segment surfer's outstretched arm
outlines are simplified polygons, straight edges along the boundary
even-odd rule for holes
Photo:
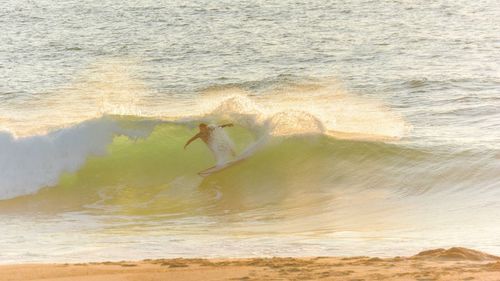
[[[187,141],[184,147],[185,150],[186,148],[189,144],[195,140],[200,137],[200,133],[197,134]]]
[[[229,124],[220,125],[219,127],[223,128],[226,127],[232,127],[233,125],[233,123],[227,123]]]

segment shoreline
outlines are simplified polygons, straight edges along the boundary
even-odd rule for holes
[[[165,259],[148,259],[140,261],[100,262],[81,263],[31,264],[0,265],[0,281],[8,280],[12,281],[23,280],[56,280],[60,281],[71,280],[90,280],[94,281],[107,280],[111,281],[118,280],[180,280],[294,280],[349,280],[353,281],[370,280],[500,280],[500,257],[461,247],[456,247],[448,249],[436,249],[424,251],[409,257],[380,258],[376,257],[314,257],[292,258],[242,258],[220,259],[185,258]]]

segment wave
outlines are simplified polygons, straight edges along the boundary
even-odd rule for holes
[[[8,131],[0,131],[0,199],[7,199],[34,193],[44,187],[57,185],[62,175],[74,173],[84,165],[89,157],[100,156],[113,157],[117,139],[121,141],[120,135],[130,140],[149,139],[157,126],[167,126],[169,133],[165,133],[164,139],[160,140],[172,150],[163,155],[175,155],[176,159],[186,155],[180,154],[183,143],[193,135],[193,128],[200,122],[216,123],[226,121],[235,123],[243,133],[232,136],[237,139],[250,136],[254,139],[268,137],[273,138],[303,135],[333,135],[340,138],[381,140],[394,139],[395,135],[382,131],[373,131],[367,130],[366,120],[358,116],[357,120],[363,119],[354,130],[335,131],[335,116],[328,115],[326,109],[319,108],[312,103],[292,94],[275,96],[257,101],[243,94],[224,89],[215,96],[212,88],[211,93],[205,93],[201,101],[207,110],[194,112],[173,117],[150,117],[106,115],[42,134],[38,135],[19,137]],[[176,176],[186,173],[196,174],[194,170],[177,170],[178,164],[167,162],[163,163],[165,172]],[[206,155],[201,159],[192,159],[193,163],[198,163],[200,169],[211,164],[210,157]],[[399,120],[393,121],[391,127],[405,126]],[[324,98],[319,97],[315,104],[324,102]],[[156,150],[160,148],[153,145],[149,149]],[[389,120],[387,113],[383,113],[385,120]],[[403,129],[397,128],[396,136]],[[248,140],[241,145],[248,145],[250,141]]]
[[[204,117],[175,121],[140,117],[106,116],[44,135],[18,139],[4,133],[2,137],[2,147],[8,147],[0,157],[2,168],[1,196],[0,209],[1,213],[83,211],[132,216],[216,216],[228,211],[240,212],[266,210],[266,217],[273,213],[268,210],[279,210],[280,214],[292,217],[325,213],[325,208],[347,208],[346,202],[357,202],[367,208],[378,207],[377,201],[426,194],[454,193],[452,190],[490,194],[484,190],[492,190],[498,179],[493,159],[478,158],[473,154],[465,155],[445,154],[414,149],[394,143],[336,139],[325,133],[303,133],[303,129],[284,135],[282,130],[276,130],[276,118],[268,118],[268,127],[240,125],[245,118],[234,118],[236,125],[225,129],[234,143],[238,153],[265,137],[268,142],[243,162],[202,179],[197,173],[213,165],[216,161],[202,141],[195,141],[184,151],[184,143],[196,133],[198,123],[218,120],[215,113]]]
[[[12,198],[1,203],[0,207],[4,212],[13,205],[25,209],[72,210],[91,209],[132,212],[161,214],[208,208],[223,195],[226,204],[247,208],[253,208],[283,199],[285,194],[298,193],[306,187],[308,191],[326,189],[333,183],[338,187],[355,183],[366,183],[370,181],[370,174],[379,172],[388,166],[375,167],[369,162],[392,157],[402,153],[403,148],[390,144],[338,140],[322,134],[302,134],[290,136],[270,136],[265,146],[241,163],[206,178],[199,177],[197,173],[213,165],[215,160],[203,142],[195,142],[184,151],[183,144],[196,132],[195,128],[199,120],[186,121],[182,123],[133,117],[116,117],[108,116],[46,135],[12,142],[11,147],[15,146],[10,155],[18,157],[16,165],[12,165],[2,177],[2,199]],[[238,125],[227,130],[239,153],[261,138],[256,132]],[[38,149],[39,153],[18,153],[29,145]],[[356,170],[365,170],[365,175],[356,175]]]
[[[404,136],[406,124],[386,111],[374,112],[353,111],[349,126],[339,124],[347,110],[340,113],[329,111],[321,103],[325,101],[325,96],[308,97],[313,101],[308,101],[292,94],[268,93],[269,97],[250,97],[239,90],[225,89],[204,93],[201,99],[205,111],[198,110],[175,116],[153,117],[108,115],[84,121],[43,134],[17,137],[11,132],[3,131],[0,135],[0,207],[1,213],[79,211],[133,215],[171,216],[218,215],[229,210],[257,212],[261,209],[280,210],[281,215],[296,216],[319,214],[337,203],[348,209],[345,202],[357,202],[368,208],[376,208],[378,200],[457,191],[467,197],[472,192],[491,194],[498,182],[497,163],[498,157],[495,151],[441,151],[430,148],[410,148],[397,140]],[[215,159],[203,142],[197,141],[184,150],[184,143],[194,135],[200,122],[219,124],[231,122],[236,126],[224,129],[234,142],[238,154],[257,142],[265,144],[254,151],[252,156],[230,168],[204,178],[197,173],[215,164]],[[358,104],[353,104],[351,108],[364,108]],[[349,104],[344,99],[341,104]]]
[[[207,167],[213,164],[212,156],[204,146],[197,144],[191,145],[189,151],[195,151],[200,157],[187,161],[198,168],[180,167],[181,159],[188,157],[193,153],[186,153],[182,148],[185,142],[196,133],[194,129],[199,122],[210,122],[213,116],[207,119],[187,120],[175,122],[165,120],[128,116],[104,116],[97,119],[89,120],[70,127],[57,130],[44,135],[16,138],[9,132],[0,132],[0,145],[2,149],[0,156],[1,173],[0,178],[0,199],[7,199],[22,195],[31,194],[44,187],[57,185],[62,174],[73,174],[85,165],[90,158],[96,161],[102,160],[111,166],[116,164],[113,160],[122,146],[128,145],[127,154],[142,153],[142,159],[135,159],[130,156],[125,156],[124,161],[134,163],[136,171],[112,171],[117,174],[135,175],[128,182],[140,181],[142,177],[140,173],[144,167],[148,167],[155,158],[160,157],[157,161],[162,162],[162,174],[167,174],[173,177],[188,174],[196,175],[203,167]],[[230,130],[232,139],[238,144],[239,151],[260,137],[269,136],[270,132],[283,133],[281,129],[277,130],[277,123],[282,117],[276,116],[268,121],[268,129],[259,128],[252,130],[238,125]],[[103,167],[102,172],[111,167]],[[173,161],[169,161],[163,157],[168,157]],[[303,133],[302,129],[294,131]]]

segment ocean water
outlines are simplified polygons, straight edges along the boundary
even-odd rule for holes
[[[123,260],[163,257],[216,257],[362,255],[392,256],[410,255],[424,249],[462,245],[500,255],[500,9],[497,1],[152,1],[4,1],[0,10],[0,239],[0,263]],[[199,139],[183,150],[184,143],[196,133],[200,122],[212,124],[234,123],[233,127],[224,128],[239,154],[253,148],[247,160],[206,178],[197,173],[215,164],[214,154]]]

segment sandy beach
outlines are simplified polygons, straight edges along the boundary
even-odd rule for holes
[[[375,280],[500,280],[500,257],[495,256],[469,249],[456,247],[448,249],[436,249],[422,252],[410,257],[379,258],[375,257],[318,257],[296,258],[259,258],[237,259],[165,259],[147,260],[132,262],[112,262],[65,264],[36,264],[6,265],[0,266],[0,280],[61,280],[105,280],[109,281],[118,280],[235,280],[348,280],[352,281]]]

